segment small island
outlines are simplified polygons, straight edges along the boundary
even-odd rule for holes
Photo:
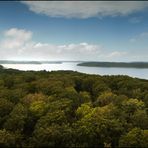
[[[123,68],[148,68],[148,62],[127,62],[129,63],[125,62],[84,62],[77,64],[77,66],[81,66],[94,67],[109,67],[112,68],[110,67]]]

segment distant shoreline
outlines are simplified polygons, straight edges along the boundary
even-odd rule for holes
[[[115,68],[148,68],[148,62],[126,62],[128,63],[124,62],[84,62],[77,64],[77,66],[81,66],[92,67],[100,67]]]
[[[6,60],[0,60],[0,64],[57,64],[68,63],[68,62],[73,63],[77,63],[86,62],[84,61],[63,61],[65,60],[61,61],[56,60],[58,61],[20,61]]]
[[[10,61],[4,60],[0,60],[0,64],[62,64],[62,62],[56,61]]]
[[[94,67],[98,67],[113,68],[131,68],[146,69],[148,68],[148,62],[105,62],[89,61],[21,61],[5,60],[0,60],[0,64],[34,64],[38,65],[43,64],[57,64],[68,63],[68,62],[72,63],[76,62],[77,64],[77,66]]]

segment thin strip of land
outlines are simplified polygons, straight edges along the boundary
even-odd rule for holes
[[[4,60],[0,60],[0,64],[62,64],[62,62],[60,61],[18,61]]]
[[[77,66],[81,66],[94,67],[109,67],[124,68],[148,68],[148,62],[127,62],[129,63],[123,62],[84,62],[77,64]]]

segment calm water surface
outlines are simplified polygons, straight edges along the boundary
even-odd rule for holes
[[[134,77],[148,79],[148,69],[144,69],[128,68],[107,68],[95,67],[91,67],[77,66],[78,63],[74,62],[64,62],[61,64],[2,64],[4,67],[9,68],[17,69],[22,70],[26,70],[24,71],[31,70],[37,71],[44,70],[50,71],[65,70],[71,70],[80,72],[90,74],[108,75],[130,75],[128,76]]]

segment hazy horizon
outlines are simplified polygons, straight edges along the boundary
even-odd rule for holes
[[[17,62],[114,62],[112,63],[117,62],[118,64],[118,61],[101,61],[97,60],[99,61],[93,60],[0,60],[1,61],[8,61],[12,62],[10,61]],[[126,63],[140,62],[147,63],[148,61],[129,61],[125,62],[123,61],[119,61],[120,64],[120,62],[123,63],[121,62]]]

